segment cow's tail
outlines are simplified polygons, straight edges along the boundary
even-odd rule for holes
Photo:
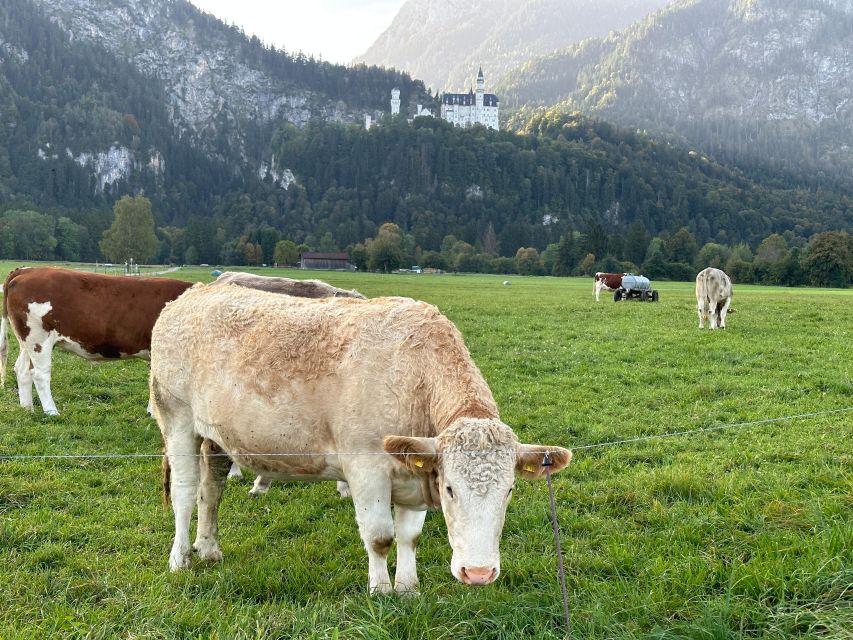
[[[28,267],[19,267],[12,270],[7,276],[4,284],[0,285],[0,291],[3,295],[2,316],[0,320],[0,387],[5,387],[6,373],[6,369],[8,357],[8,340],[7,335],[8,323],[8,293],[12,280],[20,274],[28,269]]]
[[[0,320],[0,387],[5,387],[7,362],[8,358],[7,319],[6,298],[5,294],[3,298],[2,317]],[[3,286],[0,284],[0,292],[4,291]]]
[[[162,501],[164,510],[168,511],[171,498],[171,469],[168,457],[164,451],[162,459],[161,472],[162,494]]]

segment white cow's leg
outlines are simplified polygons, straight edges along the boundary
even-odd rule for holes
[[[240,467],[236,463],[232,463],[227,478],[242,478],[243,476]]]
[[[727,298],[720,311],[719,318],[720,322],[719,323],[720,328],[725,329],[725,322],[731,300],[730,298]]]
[[[392,589],[391,581],[387,566],[387,557],[394,538],[394,526],[391,509],[391,489],[389,479],[380,475],[365,473],[354,476],[348,474],[349,484],[352,494],[359,531],[368,555],[369,589],[371,593],[389,593]]]
[[[39,345],[37,344],[32,347],[28,347],[29,356],[33,365],[32,374],[33,379],[38,396],[45,414],[53,416],[60,415],[53,400],[50,386],[51,380],[52,352],[53,344],[49,342]]]
[[[715,330],[718,325],[718,305],[714,304],[712,305],[709,301],[708,306],[708,310],[710,317],[709,322],[709,326],[711,330]]]
[[[596,300],[596,302],[600,302],[600,293],[602,286],[600,282],[596,281],[594,285],[594,293]]]
[[[397,548],[397,561],[395,577],[395,590],[399,593],[417,593],[419,583],[416,566],[416,548],[418,540],[421,534],[426,514],[426,511],[415,511],[395,504],[394,520]]]
[[[199,484],[199,458],[200,441],[192,431],[191,420],[183,424],[172,423],[168,426],[173,427],[166,441],[166,449],[171,469],[171,492],[172,505],[175,517],[175,537],[169,559],[170,570],[175,571],[189,567],[191,560],[191,547],[189,539],[189,529]]]
[[[197,498],[198,512],[198,523],[196,540],[193,547],[201,559],[218,562],[222,560],[222,554],[218,542],[218,509],[231,461],[217,445],[206,438],[202,443],[199,464],[200,481]]]
[[[249,495],[256,496],[262,495],[267,493],[271,485],[272,479],[265,477],[259,474],[255,479],[252,489],[249,491]]]
[[[20,350],[14,366],[18,384],[18,389],[20,406],[26,409],[33,410],[33,400],[32,389],[33,377],[32,366],[25,347],[22,343]]]
[[[703,330],[704,326],[705,310],[704,311],[705,304],[704,300],[699,299],[697,303],[699,322],[699,328]]]
[[[352,494],[350,490],[349,485],[344,481],[337,481],[336,488],[341,498],[351,498]]]

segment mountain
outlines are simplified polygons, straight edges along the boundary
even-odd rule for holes
[[[466,0],[408,0],[401,8],[391,25],[357,61],[405,70],[436,90],[467,90],[481,65],[491,81],[533,57],[563,48],[592,36],[604,36],[612,30],[625,27],[665,4],[667,0]]]
[[[83,206],[107,202],[120,193],[142,191],[156,198],[171,198],[170,208],[180,210],[189,202],[202,209],[217,195],[269,176],[281,182],[291,178],[273,169],[270,140],[282,120],[303,126],[312,118],[337,122],[363,122],[364,112],[387,111],[391,87],[399,87],[404,101],[419,101],[424,85],[400,73],[362,66],[349,68],[271,49],[182,0],[3,0],[0,9],[0,108],[9,124],[0,134],[0,166],[8,165],[7,179],[0,179],[0,193],[23,195],[42,205]]]
[[[507,107],[523,110],[514,116],[514,124],[522,127],[532,106],[541,105],[567,112],[579,110],[623,125],[671,134],[721,158],[742,165],[759,162],[797,173],[821,172],[843,177],[853,166],[853,0],[692,0],[678,2],[655,13],[622,32],[579,44],[561,52],[531,61],[506,77],[497,90]]]

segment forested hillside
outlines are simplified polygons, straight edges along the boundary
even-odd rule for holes
[[[705,155],[594,119],[557,112],[528,118],[523,133],[455,128],[435,118],[382,117],[373,129],[322,118],[291,122],[282,117],[256,121],[224,110],[211,126],[190,127],[175,105],[172,85],[164,78],[143,71],[129,58],[114,55],[91,37],[84,37],[48,19],[30,1],[10,0],[0,6],[0,114],[0,258],[103,260],[101,238],[113,220],[113,204],[125,195],[156,224],[156,251],[145,258],[165,262],[237,264],[292,263],[299,250],[348,251],[359,267],[387,269],[421,262],[443,268],[476,271],[583,273],[596,269],[644,269],[665,277],[688,277],[695,259],[713,250],[716,262],[735,260],[741,279],[764,278],[765,271],[743,266],[770,237],[780,265],[821,255],[815,247],[847,247],[847,237],[832,234],[853,228],[850,192],[840,183],[805,181],[779,174],[746,174]],[[354,84],[350,99],[357,104],[360,79],[384,73],[376,70],[350,70],[308,61],[319,87],[325,74],[354,73],[339,88]],[[175,11],[186,10],[185,2],[150,5]],[[847,266],[840,266],[837,279],[820,282],[847,282]],[[193,32],[203,31],[204,19],[192,14]],[[285,61],[284,53],[267,51],[261,55]],[[802,271],[784,281],[791,283],[806,281]],[[420,85],[408,79],[412,98]],[[116,3],[140,11],[140,3]],[[219,24],[238,41],[242,35]]]
[[[406,99],[417,99],[423,86],[400,73],[362,67],[352,69],[270,49],[181,0],[146,2],[123,0],[71,0],[39,4],[26,0],[9,0],[0,5],[0,111],[6,124],[0,131],[0,194],[7,198],[29,198],[39,205],[72,208],[106,206],[123,193],[145,192],[173,216],[211,208],[214,198],[263,178],[271,166],[271,136],[280,122],[292,118],[301,125],[313,118],[362,122],[364,110],[386,108],[392,86],[398,86]]]
[[[638,127],[698,146],[721,161],[746,167],[763,166],[811,180],[827,177],[848,181],[853,164],[853,64],[849,55],[853,44],[853,5],[847,0],[681,0],[618,33],[531,61],[505,77],[496,90],[506,107],[517,110],[512,125],[522,128],[536,105],[568,112],[578,110],[630,127]]]

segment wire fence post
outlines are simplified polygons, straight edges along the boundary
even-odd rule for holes
[[[551,474],[552,461],[550,456],[550,452],[545,451],[542,465],[545,469],[548,489],[551,517],[558,561],[558,572],[562,596],[563,609],[567,632],[567,637],[571,637],[572,631],[571,620],[566,583],[564,565],[554,495]]]

